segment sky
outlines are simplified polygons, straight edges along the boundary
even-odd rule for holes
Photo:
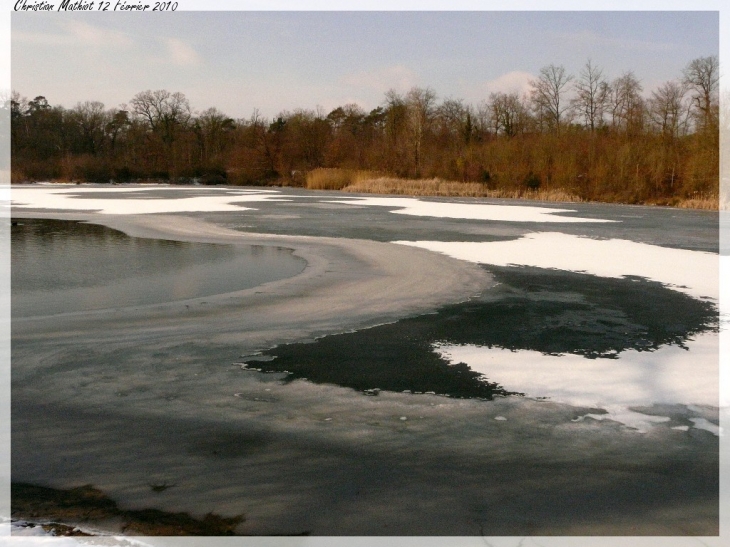
[[[404,93],[414,86],[433,88],[439,99],[461,99],[475,106],[492,92],[525,92],[544,65],[563,65],[570,74],[578,75],[589,58],[610,80],[630,70],[640,79],[646,94],[668,80],[680,77],[683,68],[694,58],[719,54],[719,15],[711,11],[439,11],[209,12],[181,11],[166,14],[134,13],[11,13],[11,88],[29,99],[42,94],[52,104],[70,108],[82,101],[99,100],[109,109],[129,102],[137,92],[160,89],[183,93],[197,112],[214,106],[233,118],[249,118],[255,108],[268,119],[285,110],[320,108],[326,113],[339,106],[354,102],[367,111],[381,104],[389,88]]]

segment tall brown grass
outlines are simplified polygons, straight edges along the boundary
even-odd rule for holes
[[[681,208],[704,210],[714,210],[716,211],[720,209],[720,203],[719,196],[715,195],[707,195],[701,194],[696,196],[678,201],[675,206]],[[724,210],[728,206],[725,204]]]
[[[526,188],[508,189],[489,189],[483,183],[469,182],[448,181],[437,178],[429,179],[403,179],[381,177],[372,179],[363,179],[342,188],[344,192],[386,194],[420,196],[463,197],[476,197],[526,199],[546,201],[579,202],[584,200],[580,197],[560,189],[532,190]]]
[[[305,185],[307,189],[328,190],[341,190],[350,185],[376,177],[377,173],[370,171],[353,169],[335,168],[316,168],[306,174],[305,181]]]

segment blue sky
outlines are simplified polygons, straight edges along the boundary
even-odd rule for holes
[[[577,75],[589,57],[610,79],[632,69],[648,91],[664,82],[680,76],[682,68],[694,58],[718,54],[719,33],[717,12],[666,12],[558,11],[546,12],[196,12],[190,11],[167,14],[81,13],[12,13],[12,88],[28,98],[43,94],[51,103],[71,107],[80,101],[100,100],[109,108],[128,102],[137,92],[152,88],[183,92],[197,111],[214,106],[236,119],[249,117],[255,107],[268,118],[285,109],[321,107],[326,112],[339,105],[355,102],[368,110],[381,104],[388,88],[404,92],[413,86],[432,87],[440,98],[460,98],[474,105],[494,91],[523,91],[542,66],[554,63]]]

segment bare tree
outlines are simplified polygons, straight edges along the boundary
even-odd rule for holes
[[[307,170],[322,166],[324,162],[325,151],[331,135],[331,127],[321,110],[296,109],[293,113],[280,115],[286,122],[283,156],[290,158],[290,164],[286,166],[286,172],[290,173],[294,170]]]
[[[366,115],[362,108],[357,103],[348,103],[343,106],[339,106],[327,114],[326,119],[334,131],[337,132],[341,130],[349,132],[353,134],[357,132],[358,127],[362,122]]]
[[[167,90],[147,91],[138,93],[131,101],[133,113],[144,120],[152,131],[160,135],[163,141],[169,146],[176,138],[179,129],[187,127],[192,115],[189,103],[184,94],[179,92],[171,93]]]
[[[627,71],[611,83],[610,90],[609,108],[612,126],[630,132],[634,132],[642,127],[643,122],[644,102],[641,96],[642,86],[632,71]]]
[[[446,98],[442,102],[435,110],[436,117],[439,125],[447,131],[457,133],[461,130],[461,126],[465,121],[467,112],[467,108],[462,99],[458,99]]]
[[[391,89],[386,92],[385,97],[384,106],[386,114],[385,121],[385,128],[390,146],[395,146],[404,130],[407,117],[407,111],[405,98],[394,89]]]
[[[474,128],[474,118],[471,107],[464,104],[463,99],[455,99],[447,98],[435,109],[436,118],[439,124],[441,132],[450,134],[453,137],[466,143],[470,142]]]
[[[675,138],[685,133],[687,128],[690,109],[685,99],[686,95],[686,87],[677,81],[669,81],[653,91],[651,97],[648,101],[648,113],[651,121],[661,133],[668,137]]]
[[[608,102],[609,90],[608,84],[603,77],[602,69],[593,65],[591,60],[589,59],[579,75],[579,79],[575,82],[574,87],[576,95],[572,101],[572,105],[576,112],[583,118],[585,126],[592,132],[603,124],[603,117]]]
[[[225,140],[223,136],[235,128],[235,124],[234,120],[215,108],[209,108],[198,115],[193,124],[192,128],[197,140],[200,151],[200,159],[203,164],[207,163],[221,153],[223,149]]]
[[[693,92],[692,101],[695,113],[702,128],[717,127],[718,101],[719,69],[719,60],[717,56],[710,56],[692,60],[683,71],[683,81]]]
[[[267,127],[266,122],[259,110],[255,107],[250,118],[245,124],[250,128],[253,139],[253,147],[258,153],[260,175],[264,178],[271,177],[276,174],[276,164],[281,146],[281,127],[284,121],[279,118],[279,123],[275,122]]]
[[[128,110],[126,110],[126,105],[122,105],[119,109],[112,109],[108,111],[107,116],[108,121],[104,129],[107,136],[112,154],[114,154],[116,149],[118,140],[125,132],[131,124]]]
[[[430,88],[425,88],[413,87],[407,94],[405,98],[409,134],[411,145],[413,149],[416,176],[420,176],[422,155],[421,152],[424,136],[430,127],[435,109],[436,93]]]
[[[559,134],[562,121],[570,105],[565,96],[568,89],[568,85],[572,80],[574,76],[566,74],[565,67],[551,64],[541,69],[538,78],[530,82],[531,90],[530,94],[533,105],[539,120],[547,124],[548,128]]]
[[[20,95],[17,91],[12,91],[10,105],[11,130],[16,141],[19,140],[15,137],[22,132],[22,133],[25,138],[29,138],[29,126],[26,119],[29,112],[28,99]]]
[[[75,106],[69,113],[69,118],[79,129],[85,150],[93,155],[97,154],[101,149],[105,136],[105,129],[106,125],[109,121],[109,115],[104,108],[104,104],[98,101],[86,101]]]
[[[527,114],[527,110],[517,93],[512,93],[508,94],[501,92],[490,94],[489,101],[492,123],[495,133],[499,134],[503,134],[509,137],[516,136],[523,128]]]

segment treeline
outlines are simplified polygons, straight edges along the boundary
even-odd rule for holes
[[[381,105],[368,112],[351,103],[330,111],[302,109],[278,114],[272,121],[255,112],[247,119],[233,119],[215,108],[195,113],[184,95],[163,90],[139,92],[125,105],[107,110],[101,102],[83,102],[70,109],[51,105],[43,95],[29,100],[14,93],[10,102],[13,182],[40,180],[90,181],[94,182],[156,180],[247,185],[276,184],[305,185],[306,174],[320,167],[367,171],[388,177],[441,179],[482,184],[487,189],[559,189],[586,199],[629,202],[670,202],[674,199],[717,195],[719,183],[718,57],[714,56],[692,60],[677,78],[645,94],[640,81],[632,71],[610,80],[590,61],[574,76],[562,66],[548,65],[530,85],[529,94],[494,93],[475,106],[454,98],[439,99],[433,89],[416,87],[404,94],[388,91]]]

